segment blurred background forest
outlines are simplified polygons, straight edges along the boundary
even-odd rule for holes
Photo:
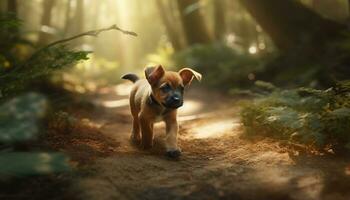
[[[335,77],[342,79],[349,74],[346,65],[347,61],[344,51],[348,49],[347,38],[347,29],[349,17],[349,1],[305,0],[299,2],[293,1],[284,4],[271,1],[274,6],[266,6],[254,1],[241,2],[237,1],[163,1],[159,0],[146,3],[136,1],[94,1],[90,0],[64,1],[49,0],[45,1],[8,1],[2,0],[1,5],[2,13],[9,12],[20,20],[11,37],[17,34],[22,39],[11,50],[19,60],[24,60],[37,48],[54,41],[88,31],[107,27],[114,24],[139,34],[138,38],[130,37],[112,31],[104,33],[102,38],[80,38],[70,43],[70,48],[93,52],[89,60],[74,67],[73,73],[65,74],[64,79],[80,81],[86,87],[94,88],[98,84],[114,83],[119,81],[119,76],[122,72],[143,69],[144,66],[160,63],[170,67],[185,65],[197,67],[203,72],[208,72],[206,84],[227,88],[235,87],[249,87],[251,83],[258,79],[277,83],[283,85],[310,85],[314,87],[327,87],[334,83]],[[2,58],[2,68],[10,69],[14,61],[6,56]],[[293,12],[302,13],[297,16],[291,16]],[[329,71],[335,72],[330,77]]]
[[[168,69],[177,70],[185,66],[193,68],[203,74],[202,88],[219,91],[229,98],[246,100],[241,105],[240,118],[247,136],[262,135],[305,145],[318,151],[349,152],[350,146],[350,1],[344,0],[158,0],[0,0],[0,163],[11,163],[7,166],[0,166],[0,180],[16,175],[43,174],[70,170],[71,164],[67,164],[67,156],[61,153],[52,152],[46,141],[55,141],[56,137],[47,139],[44,132],[69,132],[82,126],[93,132],[94,128],[84,126],[90,122],[77,120],[69,111],[73,108],[89,110],[92,106],[85,96],[97,96],[105,89],[120,83],[120,76],[127,72],[136,72],[142,75],[144,67],[161,64]],[[50,153],[44,153],[43,149],[50,149]]]

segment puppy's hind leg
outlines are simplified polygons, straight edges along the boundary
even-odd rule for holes
[[[152,147],[153,145],[153,122],[146,117],[141,114],[139,118],[140,118],[141,131],[142,135],[142,145],[144,149],[148,149]]]
[[[133,115],[133,120],[132,122],[133,124],[131,137],[130,138],[133,143],[138,145],[141,144],[141,140],[140,127],[140,122],[138,116],[139,115]]]
[[[133,88],[130,95],[130,105],[131,113],[133,118],[132,123],[132,130],[130,138],[132,143],[139,145],[141,142],[140,127],[140,123],[138,115],[139,115],[140,110],[136,105],[135,100],[136,90],[137,92],[136,88]]]

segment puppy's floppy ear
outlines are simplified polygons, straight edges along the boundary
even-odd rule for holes
[[[159,80],[164,74],[165,72],[164,68],[160,65],[156,66],[158,67],[147,67],[145,70],[145,74],[146,78],[151,85],[152,85],[156,84]]]
[[[178,72],[180,75],[183,81],[184,86],[185,85],[189,85],[192,81],[194,76],[198,81],[201,81],[202,77],[203,76],[199,73],[189,68],[184,68],[182,69]]]

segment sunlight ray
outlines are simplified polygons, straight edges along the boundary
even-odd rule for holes
[[[122,99],[120,100],[106,101],[102,102],[102,104],[104,107],[111,108],[121,107],[129,105],[129,99]]]
[[[195,127],[191,132],[192,132],[194,138],[199,139],[211,138],[215,138],[223,136],[227,134],[232,134],[233,130],[241,125],[240,124],[240,123],[233,120],[235,119],[227,119],[229,120],[220,121],[216,121],[199,127]]]
[[[203,108],[203,103],[202,103],[198,101],[192,100],[185,100],[183,105],[179,110],[179,115],[188,115],[193,114],[197,112]]]
[[[117,95],[124,96],[128,96],[133,85],[134,84],[128,83],[122,83],[124,84],[119,84],[114,87],[114,90]]]

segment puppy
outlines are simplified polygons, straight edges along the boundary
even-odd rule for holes
[[[146,149],[153,147],[153,124],[160,119],[166,123],[166,140],[165,138],[166,155],[172,158],[176,158],[181,155],[181,151],[177,144],[178,123],[177,122],[177,109],[183,105],[183,95],[185,87],[189,85],[195,77],[199,82],[201,79],[201,74],[189,68],[182,68],[179,72],[165,71],[163,67],[160,65],[156,67],[149,67],[145,69],[145,75],[146,79],[140,79],[136,74],[127,74],[121,77],[122,79],[126,79],[135,83],[130,94],[130,107],[133,120],[133,124],[131,136],[132,141],[137,144],[142,144],[143,148]]]

